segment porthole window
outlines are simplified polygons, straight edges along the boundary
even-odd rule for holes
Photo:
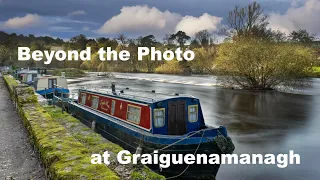
[[[163,127],[165,124],[165,109],[163,108],[159,109],[154,109],[154,126],[158,128],[161,127]]]
[[[198,105],[192,105],[188,107],[188,116],[189,122],[196,122],[198,119]]]

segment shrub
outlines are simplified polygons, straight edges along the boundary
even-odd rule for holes
[[[269,42],[271,41],[264,41],[253,39],[242,39],[232,43],[225,43],[219,46],[216,67],[223,75],[226,75],[225,78],[221,78],[222,82],[234,83],[246,89],[259,89],[263,90],[268,89],[273,89],[279,85],[284,85],[288,87],[305,85],[307,81],[304,79],[309,75],[315,59],[313,51],[310,49],[296,44]]]
[[[312,77],[316,77],[320,78],[320,67],[313,67],[312,70]]]
[[[175,60],[171,60],[171,61],[165,63],[161,65],[155,69],[155,72],[161,74],[182,74],[183,72],[183,68],[180,66],[179,61]]]

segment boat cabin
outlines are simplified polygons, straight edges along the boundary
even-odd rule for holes
[[[65,77],[59,76],[50,76],[46,75],[46,76],[39,77],[35,79],[34,89],[35,88],[37,90],[41,90],[54,88],[55,85],[59,85],[57,86],[68,89],[67,82],[67,81]]]
[[[21,70],[20,71],[16,73],[17,78],[22,82],[28,84],[32,84],[35,80],[37,77],[41,77],[41,74],[36,70],[23,69]]]
[[[127,90],[108,92],[104,90],[99,90],[79,89],[78,104],[99,112],[113,118],[154,134],[171,135],[183,135],[193,131],[199,130],[205,126],[204,120],[199,99],[191,96],[186,96],[175,94],[163,94],[152,92]]]
[[[63,76],[55,76],[45,75],[47,76],[42,76],[35,79],[34,86],[34,90],[35,88],[36,92],[42,95],[47,98],[52,99],[54,94],[59,97],[60,97],[62,96],[66,98],[69,97],[69,92],[66,78]]]
[[[36,78],[41,76],[47,73],[46,69],[42,68],[28,68],[24,69],[16,70],[15,73],[14,77],[19,80],[23,83],[30,85],[32,85]]]

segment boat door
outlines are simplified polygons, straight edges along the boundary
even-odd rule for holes
[[[54,85],[57,85],[57,79],[48,79],[48,87],[49,89],[54,88]]]
[[[186,133],[187,132],[186,127],[186,101],[182,100],[178,100],[180,101],[172,101],[168,102],[168,134],[171,135],[182,135]]]

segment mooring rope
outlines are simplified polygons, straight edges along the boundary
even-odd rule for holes
[[[179,174],[178,175],[166,178],[167,179],[173,179],[178,177],[184,174],[190,166],[190,164],[188,164],[188,166]],[[197,147],[193,155],[195,156],[197,151],[198,151],[199,148],[201,144],[204,134],[206,130],[202,132],[202,135]]]
[[[196,131],[193,133],[175,142],[164,147],[160,149],[158,149],[158,151],[162,151],[180,142],[191,137],[196,134],[200,133],[202,130],[204,135],[204,132],[215,128],[209,128],[207,129],[203,129]],[[155,154],[153,153],[152,153],[150,154]]]
[[[221,144],[221,143],[216,142],[219,148],[222,152],[227,151],[226,153],[232,153],[234,149],[234,146],[230,138],[228,138],[224,137],[224,136],[217,128],[217,132],[220,133],[212,140],[205,137],[209,142],[215,142],[216,138],[223,137],[223,138],[226,144],[226,147],[223,147]],[[200,146],[204,136],[204,133],[209,130],[214,129],[216,128],[207,128],[209,129],[204,129],[196,131],[188,136],[177,141],[162,148],[157,151],[161,151],[170,147],[184,140],[189,138],[198,133],[202,132],[202,135],[197,147],[194,153],[194,155],[196,154]],[[173,179],[178,177],[184,174],[190,166],[190,163],[181,173],[175,176],[169,177],[165,179]],[[231,149],[226,149],[230,146]],[[153,153],[150,154],[154,154],[154,151]]]

